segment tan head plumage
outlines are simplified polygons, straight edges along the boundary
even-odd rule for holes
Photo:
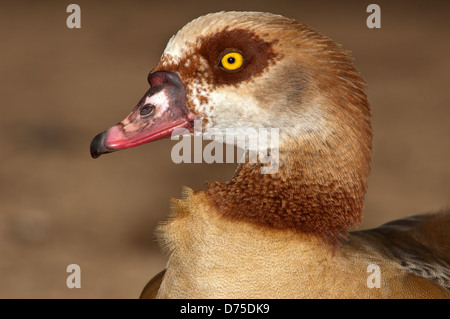
[[[279,128],[279,170],[262,177],[259,164],[249,163],[241,165],[234,178],[227,183],[212,183],[208,192],[209,200],[223,215],[265,226],[318,234],[324,237],[336,238],[350,226],[360,223],[367,179],[370,169],[371,139],[370,112],[364,89],[365,84],[353,64],[349,53],[336,43],[302,23],[274,14],[254,12],[218,12],[201,17],[189,23],[170,39],[158,65],[149,76],[151,88],[129,116],[117,126],[94,139],[93,156],[121,148],[134,146],[169,135],[174,127],[189,127],[194,119],[203,119],[203,130],[212,129],[223,130],[229,128]],[[231,53],[241,56],[242,65],[229,69],[223,67],[224,57]]]

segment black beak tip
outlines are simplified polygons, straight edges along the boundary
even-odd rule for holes
[[[105,148],[104,142],[106,135],[106,131],[95,136],[90,145],[90,151],[91,157],[95,159],[102,155],[102,154],[110,152],[110,151]]]

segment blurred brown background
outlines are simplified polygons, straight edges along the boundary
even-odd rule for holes
[[[160,250],[153,235],[154,227],[168,215],[170,196],[179,197],[182,185],[203,189],[204,181],[225,180],[233,175],[234,165],[172,164],[169,151],[175,142],[164,140],[92,160],[89,154],[89,142],[97,134],[122,119],[135,105],[147,89],[146,75],[157,63],[168,39],[187,22],[203,14],[223,10],[251,10],[278,13],[306,23],[353,51],[355,63],[368,83],[368,93],[373,112],[374,143],[373,164],[362,229],[376,226],[396,218],[440,209],[450,203],[450,79],[449,6],[443,1],[235,1],[72,1],[81,7],[81,29],[67,29],[66,24],[68,1],[30,1],[0,2],[0,298],[137,298],[148,279],[164,267],[167,257]],[[366,8],[372,2],[381,6],[382,29],[366,28]],[[73,263],[81,266],[81,289],[68,289],[66,267]]]

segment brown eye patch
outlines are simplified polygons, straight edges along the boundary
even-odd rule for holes
[[[200,39],[201,43],[198,53],[207,60],[213,76],[212,79],[215,85],[229,84],[233,85],[260,74],[271,64],[275,62],[277,55],[273,49],[273,45],[277,41],[268,42],[262,39],[252,31],[241,29],[236,29],[230,30],[227,28],[211,36]],[[239,52],[245,57],[245,64],[236,72],[226,72],[218,66],[221,58],[227,53],[235,51]]]

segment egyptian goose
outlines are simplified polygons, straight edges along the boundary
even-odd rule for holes
[[[225,183],[211,183],[206,191],[185,190],[183,199],[174,201],[173,217],[158,229],[159,239],[171,254],[166,268],[148,283],[140,297],[147,298],[450,298],[450,212],[444,212],[401,219],[372,230],[349,232],[349,228],[360,224],[370,166],[371,152],[370,108],[364,90],[366,85],[353,64],[349,53],[336,43],[302,23],[275,14],[252,12],[220,12],[203,16],[189,23],[170,39],[158,65],[148,76],[150,88],[134,109],[123,121],[95,137],[91,144],[91,155],[95,158],[102,154],[168,137],[179,128],[193,132],[194,121],[201,120],[202,130],[234,128],[279,128],[278,151],[278,169],[264,175],[261,170],[263,163],[246,161],[240,164],[233,178]],[[378,285],[371,285],[371,274],[378,275]]]

